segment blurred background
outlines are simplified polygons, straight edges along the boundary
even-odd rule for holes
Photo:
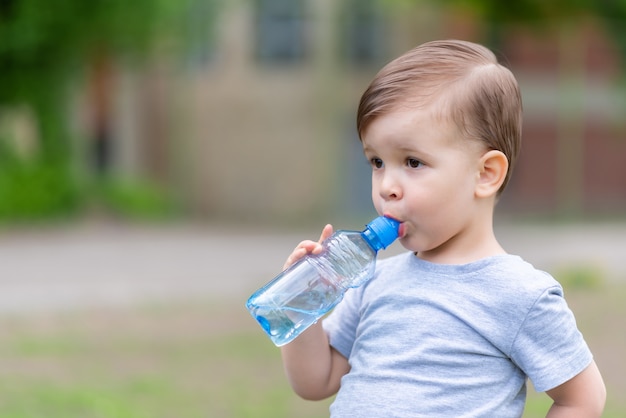
[[[252,0],[248,1],[192,0],[141,0],[130,6],[120,0],[85,2],[61,0],[53,8],[37,0],[1,0],[0,9],[0,218],[5,223],[92,217],[199,219],[220,222],[281,224],[344,215],[371,214],[367,176],[354,128],[355,108],[362,91],[384,63],[420,43],[437,38],[460,38],[483,43],[492,48],[519,78],[524,98],[525,114],[523,154],[512,183],[501,204],[501,212],[523,215],[582,217],[621,216],[626,202],[626,100],[623,62],[626,52],[625,1],[521,1],[506,6],[495,0],[451,1],[403,0]]]
[[[295,400],[281,374],[279,356],[242,308],[245,297],[275,274],[288,253],[302,238],[315,237],[325,222],[356,230],[375,215],[370,202],[369,168],[362,155],[355,127],[356,106],[363,90],[384,63],[421,43],[440,38],[458,38],[486,44],[512,69],[521,86],[525,110],[522,156],[499,205],[498,228],[505,247],[555,274],[573,294],[574,308],[610,385],[613,416],[624,416],[625,367],[620,354],[626,347],[623,324],[626,234],[626,0],[537,1],[453,0],[137,0],[131,3],[121,0],[0,0],[0,324],[0,365],[13,382],[0,397],[0,415],[15,417],[197,417],[294,417],[325,416],[327,406]]]

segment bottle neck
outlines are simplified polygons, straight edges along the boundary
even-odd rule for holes
[[[400,223],[393,219],[381,216],[375,219],[367,225],[365,229],[362,233],[363,238],[375,252],[385,248],[398,238],[399,233]]]
[[[374,251],[377,252],[381,249],[385,248],[384,247],[381,242],[377,234],[372,231],[371,229],[367,228],[365,230],[360,233],[363,238]]]

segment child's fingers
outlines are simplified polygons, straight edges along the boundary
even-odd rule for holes
[[[299,243],[298,245],[290,255],[284,264],[283,269],[285,269],[290,266],[309,253],[313,254],[317,254],[321,252],[323,248],[322,246],[322,242],[332,235],[333,231],[332,225],[328,224],[323,229],[318,242],[310,240],[305,240]]]
[[[321,244],[323,241],[330,237],[333,233],[333,228],[331,224],[327,224],[323,229],[318,242]]]
[[[318,246],[321,247],[319,243],[310,240],[306,240],[301,242],[294,250],[290,255],[284,264],[283,269],[287,268],[296,262],[307,254],[313,252]]]

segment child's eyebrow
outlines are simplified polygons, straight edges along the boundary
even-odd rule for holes
[[[376,151],[371,145],[367,145],[364,141],[363,144],[363,153],[365,154],[369,154],[376,153]]]

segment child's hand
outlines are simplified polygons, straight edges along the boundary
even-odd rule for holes
[[[332,225],[328,224],[323,229],[318,242],[310,240],[305,240],[300,243],[294,250],[290,255],[283,266],[283,270],[287,268],[309,253],[313,254],[317,254],[321,252],[323,248],[321,244],[324,240],[331,236],[333,232],[333,228]]]

